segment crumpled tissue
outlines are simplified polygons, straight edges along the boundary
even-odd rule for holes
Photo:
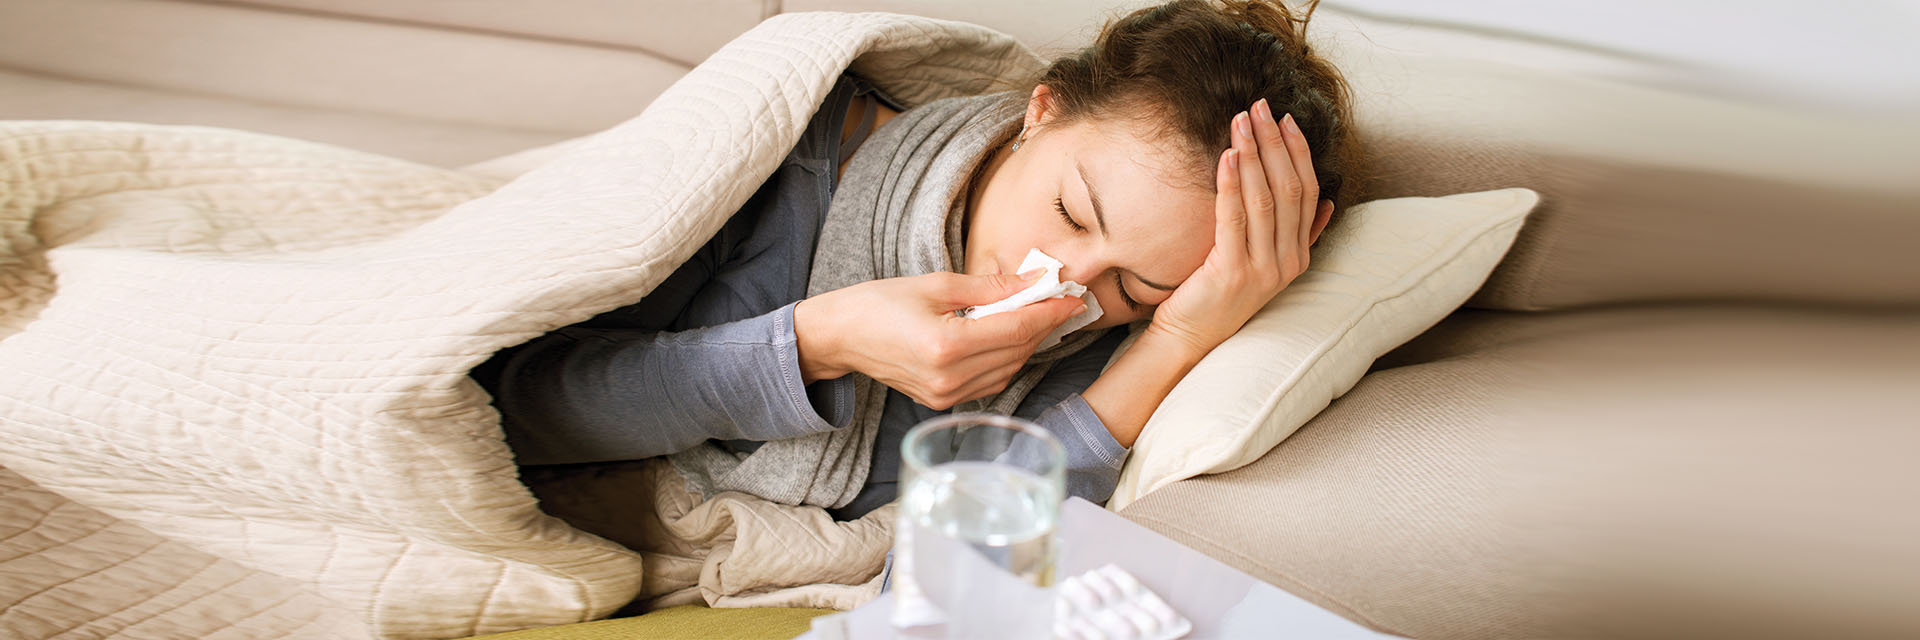
[[[989,304],[970,307],[959,312],[960,317],[976,319],[1026,306],[1042,300],[1067,296],[1081,297],[1086,305],[1086,310],[1074,316],[1050,332],[1038,345],[1036,349],[1046,349],[1058,343],[1065,335],[1088,325],[1102,317],[1103,312],[1095,297],[1089,295],[1086,286],[1072,281],[1061,281],[1058,274],[1064,264],[1035,248],[1029,251],[1015,273],[1023,273],[1040,267],[1046,271],[1032,285],[1001,300]]]

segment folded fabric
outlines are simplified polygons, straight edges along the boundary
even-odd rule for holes
[[[1003,299],[989,304],[970,307],[960,312],[961,317],[977,319],[1020,308],[1043,300],[1068,296],[1081,297],[1087,306],[1086,310],[1070,318],[1050,332],[1039,344],[1037,349],[1045,349],[1057,343],[1066,335],[1099,319],[1104,314],[1095,297],[1087,296],[1087,287],[1076,282],[1059,280],[1059,272],[1065,265],[1035,247],[1030,250],[1015,272],[1023,274],[1035,269],[1045,269],[1044,273],[1032,285]]]
[[[592,137],[509,184],[333,147],[217,129],[80,122],[0,121],[0,335],[0,466],[35,486],[165,540],[203,566],[211,556],[258,573],[222,588],[158,585],[146,544],[45,592],[32,622],[81,634],[189,637],[312,637],[316,616],[355,621],[358,632],[324,637],[442,638],[582,621],[609,615],[641,594],[697,586],[708,604],[849,606],[879,591],[865,586],[879,562],[794,565],[791,551],[804,542],[834,551],[869,548],[871,529],[786,525],[796,513],[830,522],[822,508],[787,509],[763,500],[727,499],[728,517],[692,518],[698,532],[665,528],[657,544],[680,549],[679,560],[656,560],[547,516],[523,482],[488,396],[467,374],[493,353],[635,301],[652,290],[723,226],[795,145],[813,111],[848,66],[906,104],[919,105],[1036,75],[1043,63],[1010,37],[977,26],[900,15],[795,13],[771,17],[720,50],[629,120]],[[0,575],[34,575],[59,558],[34,551],[0,556]],[[137,590],[157,605],[200,603],[171,613],[90,606]],[[288,593],[261,586],[295,584],[325,610],[276,616]],[[630,519],[669,518],[653,503],[618,513]],[[66,534],[30,523],[16,541]]]

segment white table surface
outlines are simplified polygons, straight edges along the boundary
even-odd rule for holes
[[[1083,499],[1071,497],[1063,506],[1061,525],[1063,548],[1058,575],[1065,579],[1113,562],[1130,573],[1195,625],[1189,638],[1309,638],[1325,640],[1398,638],[1370,630],[1170,539]],[[874,640],[894,637],[888,621],[893,599],[890,592],[852,611],[815,618],[812,631],[799,637],[811,640]]]

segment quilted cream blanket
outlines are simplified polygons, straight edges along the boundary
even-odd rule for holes
[[[510,182],[304,142],[216,129],[82,122],[0,122],[0,499],[0,637],[447,637],[599,619],[639,596],[727,605],[851,606],[871,596],[886,538],[886,511],[859,523],[834,523],[822,513],[726,494],[703,502],[646,463],[522,481],[485,395],[465,374],[495,351],[639,299],[706,240],[778,164],[839,74],[850,67],[909,104],[1005,88],[1039,70],[1039,60],[1007,36],[971,25],[883,14],[788,14],[768,20],[712,56],[631,120],[594,136]]]

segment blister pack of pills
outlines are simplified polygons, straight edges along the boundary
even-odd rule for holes
[[[1110,564],[1067,579],[1057,585],[1054,637],[1063,640],[1171,640],[1183,637],[1192,630],[1191,622],[1177,613],[1161,598],[1146,588],[1133,576],[1116,565]]]

